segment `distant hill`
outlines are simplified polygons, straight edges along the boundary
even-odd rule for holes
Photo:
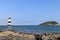
[[[50,21],[42,23],[39,25],[44,25],[48,26],[51,25],[52,26],[60,24],[59,23],[55,21]]]

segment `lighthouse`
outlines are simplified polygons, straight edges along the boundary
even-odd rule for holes
[[[8,20],[8,30],[11,30],[12,25],[11,24],[11,17],[9,15]]]

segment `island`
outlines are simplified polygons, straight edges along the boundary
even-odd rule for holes
[[[50,26],[55,26],[60,24],[56,21],[47,21],[49,22],[45,22],[38,25]]]

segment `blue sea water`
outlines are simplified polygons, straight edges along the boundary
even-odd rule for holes
[[[48,33],[55,32],[60,33],[60,26],[45,26],[33,25],[14,25],[16,26],[12,26],[12,30],[16,30],[18,32],[30,33],[34,34],[38,34],[47,32]],[[8,29],[8,26],[0,26],[0,30],[4,30]]]

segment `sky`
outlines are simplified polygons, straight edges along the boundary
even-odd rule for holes
[[[60,0],[0,0],[0,25],[7,25],[8,20],[7,22],[9,16],[11,16],[12,20],[12,25],[38,25],[43,22],[50,21],[56,21],[60,23]]]

